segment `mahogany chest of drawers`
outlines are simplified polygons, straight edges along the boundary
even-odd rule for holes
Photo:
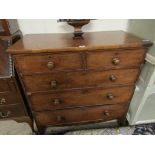
[[[14,72],[12,61],[10,56],[6,53],[6,49],[9,45],[10,41],[8,41],[13,39],[10,37],[5,38],[1,37],[0,40],[0,120],[4,120],[9,119],[14,120],[20,122],[27,122],[31,124],[31,121],[26,109],[22,95],[20,91],[18,83],[15,75]]]
[[[47,126],[66,125],[102,121],[106,121],[116,119],[120,121],[124,119],[126,115],[130,101],[134,92],[135,84],[141,69],[147,49],[152,44],[148,41],[145,41],[130,34],[120,31],[113,31],[111,32],[93,32],[85,33],[81,39],[73,39],[72,34],[39,34],[27,35],[21,40],[9,48],[8,52],[12,55],[20,80],[27,96],[27,99],[37,125],[40,131]]]

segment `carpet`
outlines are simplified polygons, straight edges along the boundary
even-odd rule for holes
[[[119,127],[117,121],[115,120],[111,121],[105,122],[92,123],[80,125],[64,126],[56,126],[50,127],[46,129],[45,135],[82,135],[155,135],[155,123],[132,126],[129,126]]]
[[[0,121],[0,135],[32,135],[33,133],[33,132],[31,128],[28,123],[17,123],[16,121],[12,120],[6,120],[4,121]]]
[[[120,127],[109,128],[95,129],[85,130],[81,130],[66,132],[65,135],[155,135],[155,123],[153,124],[147,124],[134,126]]]
[[[155,123],[150,123],[152,124],[137,125],[133,133],[133,135],[155,135]]]
[[[147,124],[132,126],[118,127],[118,125],[116,121],[112,121],[108,122],[103,122],[87,124],[80,125],[76,125],[59,127],[53,127],[47,128],[47,129],[45,133],[47,135],[155,135],[155,123]],[[18,123],[14,121],[0,121],[0,135],[34,135],[31,128],[30,127],[27,123]]]

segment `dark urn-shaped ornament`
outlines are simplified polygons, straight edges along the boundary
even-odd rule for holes
[[[61,19],[57,21],[62,22],[66,22],[70,25],[74,27],[74,39],[82,38],[82,36],[84,32],[82,31],[82,27],[90,22],[90,19]]]

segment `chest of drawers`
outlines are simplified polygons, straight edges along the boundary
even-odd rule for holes
[[[81,39],[73,39],[72,34],[41,34],[27,35],[21,40],[9,48],[8,52],[12,55],[20,80],[27,96],[27,99],[37,125],[40,130],[45,127],[59,125],[65,125],[103,121],[114,120],[112,119],[122,120],[126,115],[127,110],[134,91],[136,81],[140,72],[141,67],[144,61],[145,54],[148,47],[152,45],[149,41],[145,41],[122,31],[114,31],[112,32],[95,32],[85,33]]]
[[[20,91],[20,90],[16,76],[15,76],[12,62],[11,57],[6,53],[6,49],[9,45],[8,44],[9,39],[10,41],[14,40],[10,37],[6,37],[8,38],[8,41],[4,40],[7,39],[2,37],[0,39],[0,120],[5,120],[9,119],[14,120],[20,122],[27,122],[30,124],[31,124],[31,120],[28,114],[27,110],[25,106],[23,97]]]

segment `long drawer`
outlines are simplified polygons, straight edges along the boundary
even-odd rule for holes
[[[9,118],[14,117],[24,116],[25,114],[24,108],[22,104],[17,104],[19,105],[14,105],[0,106],[0,119],[5,119]]]
[[[100,86],[107,87],[115,85],[134,84],[137,79],[137,77],[139,73],[139,68],[135,69],[130,69],[114,70],[102,71],[104,72],[99,71],[93,72],[94,71],[86,72],[73,72],[54,74],[47,74],[28,76],[24,76],[23,79],[24,84],[27,91],[32,92],[42,91],[57,90],[73,88],[92,87]]]
[[[16,93],[13,92],[7,92],[5,93],[0,93],[0,105],[4,105],[17,104],[21,104],[22,102],[22,101],[17,91]]]
[[[15,59],[16,66],[18,66],[18,69],[21,73],[26,74],[45,73],[49,73],[55,71],[76,70],[83,69],[83,64],[87,64],[87,68],[90,69],[114,69],[122,67],[134,66],[138,66],[143,62],[145,54],[145,50],[143,49],[139,49],[141,50],[132,50],[112,51],[105,51],[95,52],[97,51],[90,52],[86,52],[86,60],[82,59],[80,53],[75,53],[47,54],[30,55],[20,56],[16,56]]]
[[[127,107],[125,106],[114,105],[111,105],[107,106],[98,106],[86,108],[80,108],[64,110],[50,111],[43,112],[39,112],[35,113],[35,117],[37,122],[37,124],[45,126],[56,125],[63,125],[67,124],[80,123],[98,121],[102,121],[100,120],[106,121],[110,120],[117,119],[121,118],[126,113]]]
[[[35,111],[51,110],[62,109],[71,107],[88,106],[100,105],[111,104],[121,104],[128,103],[133,93],[134,88],[133,86],[131,87],[120,87],[116,88],[100,89],[93,88],[93,89],[78,90],[72,91],[64,91],[56,93],[49,93],[35,94],[30,97],[32,109]]]
[[[141,64],[144,61],[145,51],[144,49],[139,49],[141,50],[126,50],[118,51],[96,52],[88,52],[87,57],[87,68],[90,69],[107,68],[105,69],[117,68],[131,66],[137,66]]]
[[[17,65],[19,71],[24,74],[45,73],[49,73],[52,71],[56,71],[73,70],[77,70],[82,68],[82,63],[81,56],[80,54],[70,53],[68,54],[57,54],[33,55],[18,56],[15,57],[15,62]]]

